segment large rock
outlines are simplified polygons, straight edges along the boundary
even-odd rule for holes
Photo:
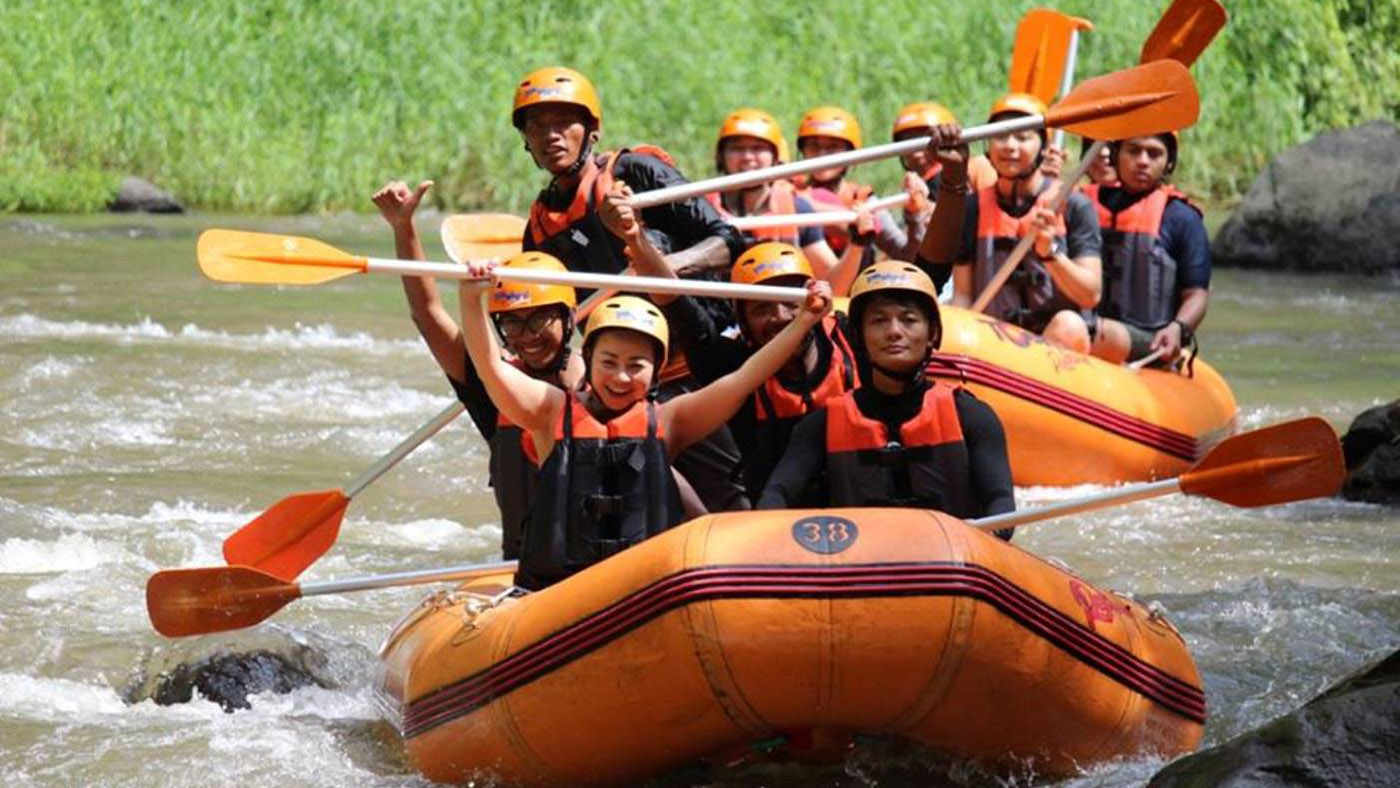
[[[1173,762],[1153,777],[1148,788],[1204,788],[1208,786],[1248,786],[1252,788],[1281,788],[1297,786],[1334,786],[1352,788],[1393,788],[1400,785],[1400,650],[1370,667],[1340,681],[1296,711],[1223,744]]]
[[[107,208],[113,212],[183,213],[184,209],[174,196],[148,181],[138,177],[128,176],[123,179],[117,193]]]
[[[1341,440],[1348,471],[1342,490],[1343,497],[1353,500],[1400,505],[1400,399],[1385,405],[1371,408],[1358,415]]]
[[[1255,181],[1246,197],[1214,239],[1212,251],[1218,265],[1308,271],[1340,271],[1373,274],[1400,272],[1400,244],[1395,244],[1394,231],[1400,224],[1400,129],[1388,121],[1376,121],[1351,129],[1327,133],[1277,155]]]

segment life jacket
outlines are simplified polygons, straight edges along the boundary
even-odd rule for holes
[[[796,188],[789,182],[780,180],[771,183],[766,203],[763,209],[753,216],[786,215],[797,214],[796,197]],[[763,241],[775,241],[787,243],[793,246],[800,246],[799,229],[791,224],[777,227],[746,230],[742,232],[747,245],[752,246]],[[736,216],[723,205],[722,194],[715,192],[705,194],[706,199],[724,219],[728,220]]]
[[[1032,251],[1021,262],[999,290],[987,308],[987,314],[1038,333],[1056,312],[1065,309],[1079,311],[1080,307],[1057,291],[1048,270]],[[976,244],[976,257],[973,270],[974,298],[982,292],[1022,238],[1032,232],[1034,207],[1021,217],[1013,217],[1004,211],[998,203],[996,189],[994,185],[978,191],[978,220]],[[1036,207],[1051,205],[1054,181],[1046,178],[1036,199]],[[1057,215],[1054,222],[1056,240],[1063,245],[1067,234],[1063,215]]]
[[[853,392],[828,402],[826,439],[828,484],[832,507],[891,506],[936,509],[965,519],[982,515],[972,496],[969,457],[957,412],[953,388],[934,383],[924,393],[922,406],[913,419],[898,425],[898,436],[891,439],[891,425],[867,417],[859,410]]]
[[[805,180],[797,182],[799,195],[809,200],[816,211],[845,210],[853,210],[867,201],[873,193],[872,186],[855,183],[844,177],[837,191],[806,184]],[[844,226],[830,225],[823,229],[828,244],[837,256],[841,256],[849,245],[849,234]],[[863,259],[861,263],[863,268],[868,262]],[[873,256],[873,251],[866,249]]]
[[[641,144],[633,147],[589,156],[579,174],[579,181],[570,204],[563,211],[550,208],[537,197],[530,209],[526,232],[534,248],[555,255],[571,270],[615,273],[625,267],[624,247],[620,239],[608,232],[597,215],[596,207],[612,188],[616,178],[614,172],[618,157],[627,152],[650,156],[674,166],[674,159],[662,148],[648,144]]]
[[[682,522],[683,516],[679,494],[668,460],[664,434],[658,428],[655,403],[645,398],[607,422],[598,421],[574,392],[569,392],[554,428],[555,446],[539,473],[537,492],[524,536],[516,584],[533,590],[549,585]]]
[[[1094,196],[1103,237],[1103,296],[1096,310],[1100,315],[1148,330],[1161,329],[1175,317],[1178,304],[1177,275],[1178,263],[1163,244],[1160,233],[1162,220],[1167,206],[1172,199],[1181,200],[1200,215],[1201,211],[1185,194],[1170,186],[1161,185],[1119,213],[1113,213]]]
[[[744,448],[744,482],[753,500],[757,500],[770,475],[785,452],[796,423],[809,413],[827,406],[830,401],[859,386],[855,357],[841,329],[834,318],[827,316],[820,324],[821,334],[830,341],[832,348],[826,373],[812,389],[796,391],[783,384],[777,376],[770,377],[753,395],[755,422],[753,446]]]

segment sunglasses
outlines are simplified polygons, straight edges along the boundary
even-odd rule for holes
[[[539,334],[560,318],[559,314],[553,311],[537,312],[527,318],[506,314],[498,317],[496,322],[500,331],[505,337],[512,338],[520,336],[527,328],[531,334]]]

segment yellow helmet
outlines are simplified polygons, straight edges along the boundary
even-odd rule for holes
[[[930,277],[921,269],[907,262],[886,261],[872,265],[858,274],[850,289],[849,318],[854,335],[860,338],[863,309],[870,297],[879,294],[914,293],[927,303],[933,346],[937,347],[941,341],[941,319],[937,303],[938,291]]]
[[[906,131],[927,129],[942,124],[949,124],[958,122],[953,113],[941,104],[926,101],[912,103],[901,109],[893,125],[891,134],[893,138]]]
[[[731,282],[737,284],[757,284],[780,277],[801,276],[810,279],[814,278],[813,270],[801,250],[789,244],[780,242],[764,242],[755,245],[743,253],[734,264],[731,270]]]
[[[822,106],[810,110],[803,116],[797,132],[797,141],[800,148],[804,138],[818,136],[831,137],[847,141],[856,149],[861,148],[861,132],[859,124],[854,115],[841,108],[833,106]]]
[[[490,293],[487,313],[494,314],[560,303],[572,312],[577,303],[574,288],[567,285],[498,281]],[[556,258],[548,254],[530,250],[514,256],[505,265],[509,268],[546,270],[566,272],[566,267]]]
[[[628,329],[645,335],[658,343],[661,352],[656,364],[657,370],[665,365],[668,352],[669,332],[667,320],[661,312],[653,303],[637,296],[624,295],[610,298],[601,303],[590,315],[587,321],[584,334],[584,348],[588,349],[596,332],[608,329]]]
[[[776,159],[779,163],[787,161],[787,146],[779,124],[772,115],[762,110],[751,108],[743,108],[730,113],[723,121],[716,143],[716,155],[718,164],[725,140],[737,137],[753,137],[767,142],[773,146]]]
[[[1000,114],[1009,113],[1024,115],[1039,115],[1044,116],[1048,114],[1048,106],[1036,96],[1028,93],[1012,92],[999,97],[993,104],[987,118],[990,120]]]
[[[524,129],[523,112],[530,107],[545,104],[561,104],[575,106],[587,112],[595,128],[601,128],[603,118],[601,106],[594,85],[582,74],[566,67],[547,67],[530,72],[521,80],[515,91],[512,110],[512,123],[518,129]]]

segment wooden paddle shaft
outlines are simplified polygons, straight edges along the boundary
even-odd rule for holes
[[[516,561],[502,561],[498,562],[456,566],[437,569],[409,571],[341,580],[300,583],[300,597],[320,595],[458,580],[499,572],[513,571],[516,567]]]
[[[931,138],[926,136],[797,161],[768,168],[727,175],[695,182],[639,193],[632,198],[633,208],[642,209],[711,193],[734,190],[833,167],[848,166],[884,159],[921,150],[927,146]],[[962,144],[1020,131],[1043,128],[1046,124],[1046,117],[1041,115],[1026,115],[964,129],[959,139]]]
[[[1034,522],[1167,495],[1181,491],[1179,479],[1175,478],[1156,482],[1134,485],[1110,492],[1030,509],[974,519],[966,521],[978,530],[993,531],[1016,527],[1023,524]]]
[[[778,227],[797,227],[843,225],[855,222],[858,210],[834,210],[807,213],[803,214],[742,216],[731,217],[726,221],[739,230],[764,229]],[[859,210],[875,211],[901,205],[908,202],[909,196],[906,192],[881,198],[870,200],[859,207]]]

